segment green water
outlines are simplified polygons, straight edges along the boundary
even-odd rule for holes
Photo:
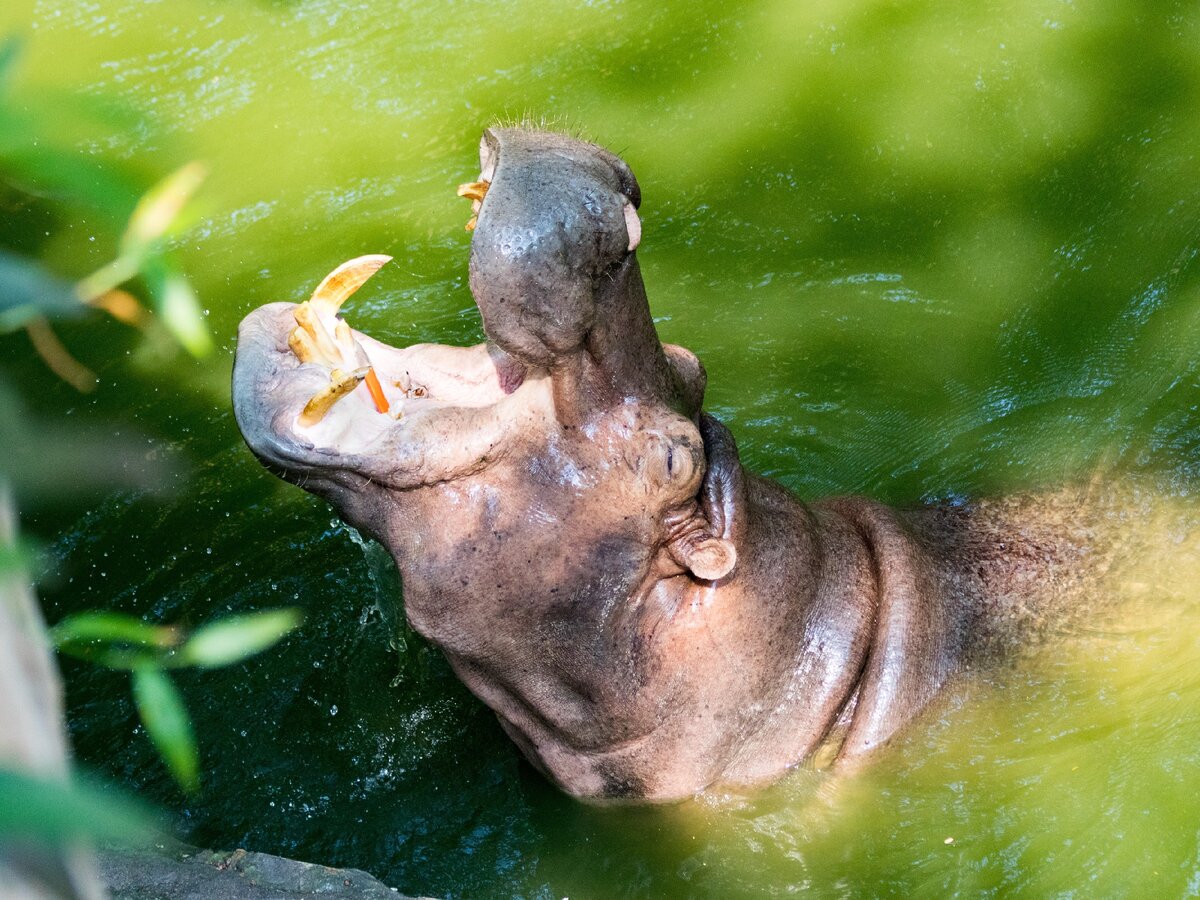
[[[81,760],[163,806],[169,827],[194,844],[265,850],[369,871],[406,892],[458,896],[753,896],[814,890],[818,896],[1200,896],[1200,610],[1194,558],[1144,574],[1136,623],[1100,634],[1069,634],[1014,666],[964,682],[862,779],[840,785],[809,771],[753,800],[715,797],[669,809],[590,809],[560,796],[522,763],[489,714],[458,685],[437,653],[394,627],[395,573],[316,501],[268,476],[240,445],[226,388],[236,322],[258,303],[302,297],[337,262],[370,251],[397,257],[348,308],[353,325],[389,342],[476,342],[482,335],[466,284],[467,208],[452,188],[475,175],[478,132],[495,114],[532,112],[562,119],[622,153],[638,174],[644,193],[642,267],[663,338],[695,350],[710,370],[709,407],[733,428],[746,462],[809,497],[854,490],[899,503],[1044,486],[1101,472],[1151,485],[1193,524],[1200,481],[1200,14],[1192,4],[1127,0],[998,0],[988,3],[885,2],[450,4],[221,0],[5,0],[0,29],[27,38],[13,96],[33,103],[57,90],[103,102],[104,111],[54,122],[55,138],[89,158],[151,179],[194,157],[211,165],[198,219],[175,248],[200,295],[220,352],[208,361],[151,366],[119,325],[63,332],[70,347],[101,374],[101,390],[86,398],[50,382],[17,337],[0,345],[31,402],[48,416],[107,423],[173,472],[167,492],[122,492],[33,512],[28,526],[48,543],[44,593],[50,620],[79,608],[113,608],[174,622],[293,603],[307,610],[306,626],[272,653],[228,670],[182,675],[203,752],[204,792],[180,798],[136,725],[123,676],[66,664],[73,735]],[[28,239],[51,267],[79,276],[111,257],[113,224],[97,214],[56,223]]]

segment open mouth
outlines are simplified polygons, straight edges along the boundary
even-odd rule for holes
[[[306,386],[323,383],[301,406],[302,395],[296,398],[293,430],[319,447],[338,447],[342,452],[365,449],[388,431],[448,408],[480,408],[493,405],[514,392],[524,380],[525,369],[511,359],[495,360],[486,346],[464,347],[422,343],[401,349],[386,345],[351,329],[340,312],[345,301],[389,260],[387,255],[366,255],[344,262],[323,280],[308,300],[290,309],[295,322],[286,342]]]
[[[512,392],[523,377],[523,373],[500,372],[483,348],[459,348],[428,344],[399,349],[372,340],[352,330],[340,313],[344,302],[390,260],[390,256],[374,254],[353,258],[328,273],[308,300],[294,308],[295,323],[287,344],[301,365],[320,366],[328,372],[328,382],[310,397],[296,417],[295,428],[318,444],[343,443],[353,436],[361,443],[418,409],[442,406],[485,406]],[[477,181],[461,184],[456,194],[472,201],[472,213],[465,230],[473,231],[495,167],[486,167]]]

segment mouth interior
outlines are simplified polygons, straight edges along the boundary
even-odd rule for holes
[[[355,332],[354,336],[378,378],[379,386],[387,402],[388,412],[382,414],[365,380],[332,406],[320,420],[310,425],[301,424],[298,417],[294,430],[318,446],[336,447],[339,452],[351,452],[368,447],[386,433],[424,421],[439,412],[459,408],[482,408],[497,404],[520,385],[524,378],[514,379],[511,372],[504,376],[484,345],[461,347],[428,343],[396,348]]]

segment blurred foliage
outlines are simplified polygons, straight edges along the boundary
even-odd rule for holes
[[[196,356],[210,352],[211,340],[192,288],[172,258],[168,241],[181,222],[183,210],[204,177],[204,166],[191,162],[138,194],[135,180],[54,141],[55,121],[76,111],[79,100],[50,93],[37,102],[12,102],[7,89],[21,46],[12,36],[0,45],[0,213],[0,305],[0,347],[23,339],[16,332],[23,331],[44,363],[58,376],[81,392],[93,390],[97,379],[88,366],[76,360],[55,333],[52,322],[94,319],[101,311],[139,330],[166,360],[171,338]],[[67,426],[28,409],[0,366],[0,477],[14,486],[22,498],[64,497],[101,484],[122,483],[145,487],[164,474],[163,467],[150,465],[127,441],[115,441],[103,426]],[[78,278],[53,273],[38,259],[35,220],[58,227],[92,210],[115,216],[126,209],[127,222],[116,245],[116,257]],[[123,287],[140,283],[159,315],[154,317]],[[9,348],[1,358],[14,363],[20,356]]]
[[[18,835],[25,841],[61,846],[75,843],[82,839],[109,842],[132,843],[146,840],[154,834],[153,821],[148,809],[136,802],[114,794],[100,783],[77,777],[68,782],[37,778],[0,767],[0,835]]]
[[[138,178],[80,153],[70,140],[56,141],[57,122],[89,106],[78,98],[49,93],[37,103],[13,103],[7,90],[21,47],[12,37],[0,43],[0,213],[0,339],[0,347],[26,336],[49,369],[80,392],[94,390],[97,377],[61,343],[53,326],[69,319],[92,327],[102,313],[137,329],[164,362],[171,358],[171,341],[198,358],[211,352],[212,340],[192,286],[175,261],[170,242],[186,218],[188,203],[206,176],[206,167],[193,161],[144,188]],[[233,664],[272,645],[301,622],[296,610],[283,609],[227,617],[190,631],[111,612],[82,612],[59,621],[50,636],[61,652],[131,672],[133,698],[143,725],[180,787],[191,793],[199,788],[199,753],[186,705],[166,670],[184,667],[208,668]],[[0,366],[0,484],[12,485],[22,498],[72,497],[97,486],[151,486],[164,468],[145,464],[146,452],[118,439],[101,423],[83,427],[29,408]],[[56,842],[83,837],[114,839],[145,835],[147,818],[139,808],[85,785],[51,783],[0,770],[0,834]],[[50,238],[53,228],[97,214],[101,223],[126,222],[116,239],[112,257],[89,272],[56,273],[38,256],[43,244],[31,222],[54,225],[40,234]],[[28,573],[37,557],[25,545],[0,542],[0,572]],[[19,356],[7,349],[1,357],[11,363]],[[130,291],[149,299],[152,313]]]
[[[7,216],[0,243],[9,243],[11,250],[28,251],[37,234],[26,227],[34,216],[31,206],[43,220],[78,218],[88,212],[101,214],[109,223],[125,219],[127,223],[118,240],[116,258],[82,279],[75,289],[77,304],[96,304],[110,291],[145,274],[145,267],[151,263],[176,276],[180,274],[168,247],[171,237],[178,233],[185,207],[204,179],[206,167],[194,161],[147,188],[141,184],[144,177],[81,153],[70,135],[61,134],[63,119],[93,122],[107,110],[101,103],[54,91],[13,101],[9,84],[23,45],[12,35],[0,44],[0,193]],[[6,313],[3,323],[7,331],[20,322],[8,321],[9,309],[31,307],[27,312],[49,314],[63,311],[62,281],[46,283],[52,295],[42,300],[17,292],[34,274],[26,270],[21,281],[11,288],[6,277],[0,290],[0,310]],[[197,308],[187,328],[171,330],[175,338],[188,349],[203,355],[212,345]],[[165,297],[151,286],[150,299],[161,310]]]
[[[93,611],[68,616],[50,629],[50,638],[61,652],[112,668],[130,670],[137,714],[180,787],[191,793],[199,788],[198,752],[191,722],[183,699],[165,670],[185,667],[212,668],[233,664],[270,647],[300,624],[301,614],[293,609],[280,609],[227,617],[199,627],[189,635],[176,627],[152,624],[135,617],[113,612]]]

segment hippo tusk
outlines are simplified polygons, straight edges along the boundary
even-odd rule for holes
[[[457,195],[478,202],[482,202],[490,186],[490,181],[483,180],[459,185],[457,189]]]
[[[306,404],[298,418],[298,424],[304,427],[311,427],[319,423],[339,400],[350,393],[365,379],[369,371],[369,367],[363,367],[347,373],[340,369],[333,369],[330,374],[330,384],[318,391]]]
[[[314,291],[309,301],[321,313],[336,314],[347,299],[385,264],[391,260],[390,255],[372,254],[358,257],[345,262],[336,268],[323,279]]]
[[[376,254],[357,257],[340,265],[325,277],[308,300],[296,306],[293,314],[297,325],[288,336],[288,346],[302,364],[314,363],[330,369],[331,382],[308,401],[298,419],[300,426],[310,427],[320,422],[336,402],[366,380],[376,408],[380,413],[388,413],[390,408],[387,398],[364,350],[355,338],[349,326],[338,314],[342,303],[381,267],[391,260],[390,256]]]
[[[472,208],[473,214],[465,226],[465,230],[473,232],[477,223],[477,215],[481,207],[482,202],[490,186],[490,180],[481,180],[476,182],[466,183],[459,185],[456,192],[458,196],[472,200]]]
[[[628,239],[627,252],[634,252],[640,244],[642,233],[641,223],[633,203],[626,199],[623,205],[623,213],[625,221]]]

